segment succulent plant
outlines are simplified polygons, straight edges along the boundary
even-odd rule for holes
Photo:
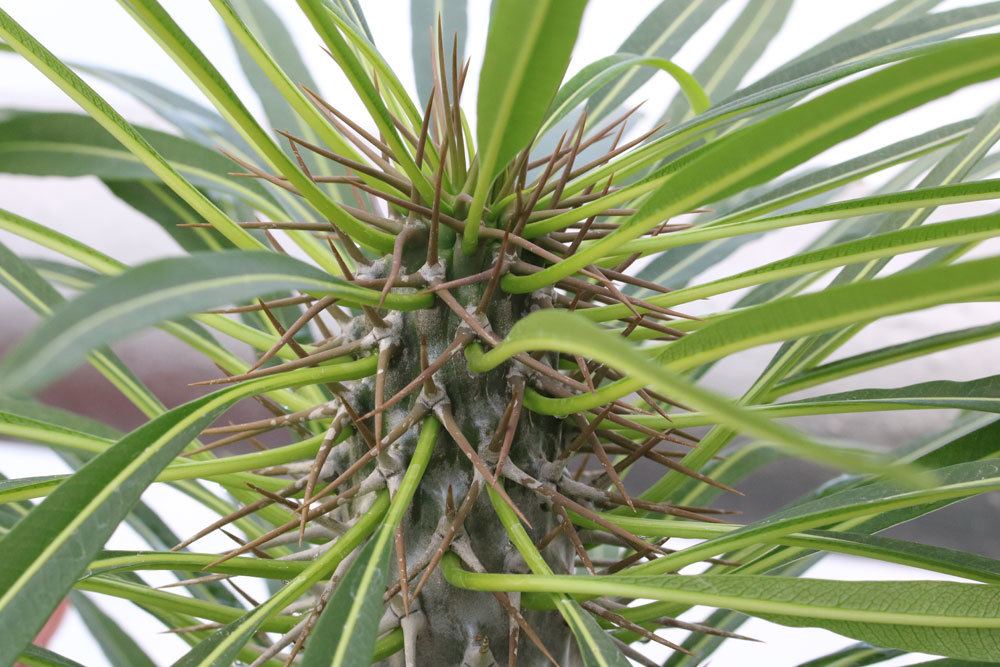
[[[209,0],[228,29],[268,118],[259,121],[157,0],[121,0],[122,6],[199,87],[214,110],[142,78],[61,61],[0,9],[0,38],[72,98],[86,115],[17,110],[0,120],[0,171],[32,175],[99,176],[113,194],[163,227],[188,254],[132,267],[14,212],[0,209],[0,228],[65,256],[71,264],[18,256],[0,244],[0,282],[46,318],[2,360],[1,434],[58,450],[76,473],[0,481],[0,664],[71,664],[31,640],[69,592],[114,665],[157,663],[81,591],[127,598],[192,646],[176,665],[623,665],[650,664],[653,643],[670,666],[697,665],[725,641],[739,641],[746,616],[830,630],[863,642],[811,664],[868,665],[908,651],[1000,662],[1000,567],[990,558],[878,535],[887,528],[1000,486],[996,377],[784,398],[847,376],[997,336],[998,324],[961,328],[830,361],[845,342],[881,318],[950,303],[995,300],[1000,291],[1000,257],[962,258],[1000,229],[996,213],[924,224],[939,206],[998,199],[997,155],[987,155],[1000,134],[1000,106],[988,108],[896,143],[875,146],[845,162],[820,167],[814,157],[916,107],[1000,75],[1000,36],[979,32],[1000,22],[997,3],[931,13],[938,1],[894,0],[744,88],[739,84],[782,25],[792,2],[751,0],[693,74],[670,60],[725,2],[663,0],[616,52],[566,76],[586,4],[583,0],[495,0],[484,47],[464,48],[465,3],[413,0],[416,98],[383,58],[355,0],[297,0],[300,8],[368,114],[352,118],[323,96],[274,10],[253,0]],[[201,398],[168,410],[107,346],[157,325],[221,368]],[[915,443],[830,442],[781,421],[788,416],[931,408],[964,410],[948,429]],[[724,508],[748,474],[785,456],[806,459],[845,473],[765,520],[743,523]],[[128,435],[25,397],[88,361],[149,418]],[[821,581],[799,576],[826,552],[914,566],[972,581]],[[698,278],[742,245],[779,229],[829,222],[809,247],[743,272],[709,280]],[[153,482],[171,484],[219,516],[194,534],[177,537],[141,495]],[[743,396],[724,396],[701,382],[714,363],[767,343],[781,345]],[[177,130],[172,134],[129,124],[84,78],[129,92]],[[661,112],[627,106],[656,73],[653,85],[680,91]],[[144,552],[108,551],[105,543],[123,521],[150,544]],[[867,197],[845,198],[843,186],[896,166],[892,179]],[[261,419],[233,424],[219,418],[238,401],[255,401],[267,411]],[[228,455],[219,449],[275,432],[285,444]],[[217,530],[236,541],[229,552],[202,552],[198,541]],[[266,600],[244,595],[237,576],[270,581]],[[174,589],[154,589],[139,572],[173,571]],[[474,105],[464,96],[471,61],[481,66]],[[919,251],[919,259],[888,273],[889,259]],[[644,488],[627,475],[639,466],[656,473]],[[250,363],[232,351],[231,340],[256,350]],[[692,620],[696,604],[719,610]],[[832,284],[809,289],[832,271]]]

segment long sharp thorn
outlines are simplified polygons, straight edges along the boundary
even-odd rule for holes
[[[438,403],[435,407],[435,412],[453,440],[462,452],[469,460],[475,469],[497,494],[511,509],[525,525],[530,528],[531,524],[520,509],[509,496],[501,484],[493,479],[491,472],[482,459],[469,442],[456,422],[450,408],[447,403]]]
[[[410,613],[410,599],[407,565],[405,541],[402,524],[397,527],[395,537],[395,547],[401,592],[404,614],[408,616]]]
[[[566,527],[564,531],[570,540],[577,554],[580,558],[590,575],[596,575],[596,571],[587,551],[575,529],[568,514],[560,504],[555,504],[555,508]]]

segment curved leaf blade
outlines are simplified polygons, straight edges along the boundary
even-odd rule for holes
[[[340,295],[351,301],[358,299],[365,303],[378,303],[379,292],[355,287],[296,259],[274,253],[251,253],[228,251],[154,261],[100,282],[95,288],[76,299],[59,307],[43,324],[0,363],[0,370],[5,376],[5,392],[32,391],[75,366],[91,350],[149,326],[200,310],[284,289],[307,289]],[[418,305],[428,299],[407,295],[391,307]]]

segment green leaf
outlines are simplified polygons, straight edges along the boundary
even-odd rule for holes
[[[778,409],[788,406],[789,411],[794,411],[794,406],[809,404],[814,407],[824,405],[837,410],[837,404],[842,404],[852,410],[861,409],[873,410],[890,409],[898,405],[928,408],[951,408],[995,413],[1000,412],[1000,374],[968,381],[955,381],[937,380],[897,388],[877,389],[862,389],[824,395],[775,405]]]
[[[0,480],[0,503],[11,503],[37,497],[39,490],[50,491],[66,478],[64,475],[50,475],[48,476],[36,476],[21,478]]]
[[[112,447],[96,457],[63,483],[0,540],[0,550],[5,555],[0,561],[0,613],[0,664],[10,664],[31,640],[57,605],[160,471],[168,465],[203,428],[236,401],[265,390],[346,378],[341,365],[329,367],[301,369],[273,377],[247,382],[192,401],[159,416],[127,435]]]
[[[85,667],[79,663],[66,657],[44,648],[36,646],[32,644],[26,647],[22,653],[18,658],[18,663],[30,667]]]
[[[332,596],[320,615],[303,661],[303,667],[364,667],[372,663],[378,626],[385,608],[383,601],[389,567],[389,559],[396,529],[409,508],[417,488],[429,463],[438,436],[439,426],[435,419],[427,419],[421,427],[419,437],[412,456],[378,533],[361,552],[337,585]]]
[[[839,467],[881,472],[886,470],[886,464],[865,452],[823,446],[798,432],[761,417],[730,401],[691,382],[660,365],[652,364],[645,355],[622,338],[603,330],[576,314],[555,310],[543,310],[528,315],[516,323],[502,343],[486,353],[477,352],[473,346],[466,349],[470,369],[479,372],[490,370],[517,353],[529,351],[548,350],[580,355],[602,362],[626,375],[629,383],[655,388],[659,392],[675,397],[686,405],[703,409],[721,421],[755,437],[768,441],[794,455]],[[547,407],[552,399],[546,399],[532,390],[526,390],[525,406],[534,411],[540,402]],[[560,407],[567,411],[555,414],[575,412],[574,403],[580,396],[564,399]],[[917,478],[916,471],[895,470]],[[565,336],[565,331],[574,331],[573,337]]]
[[[71,597],[73,608],[79,613],[90,632],[112,667],[154,667],[154,663],[149,657],[121,627],[86,596],[75,592]]]
[[[479,82],[477,106],[477,137],[479,171],[463,239],[463,247],[467,253],[476,247],[481,217],[493,180],[513,157],[532,141],[558,88],[567,67],[585,6],[585,0],[498,0],[494,3]]]
[[[493,590],[621,596],[643,598],[737,610],[793,627],[817,627],[882,646],[971,659],[1000,660],[1000,620],[994,612],[1000,601],[1000,586],[934,581],[834,581],[800,578],[745,575],[580,576],[564,575],[507,575],[470,573],[458,568],[452,559],[444,570],[451,584],[475,590]]]
[[[248,110],[219,71],[183,31],[156,0],[120,0],[120,3],[163,49],[188,75],[218,110],[266,162],[289,182],[325,218],[365,245],[380,250],[391,248],[391,237],[385,233],[362,223],[350,215],[334,201],[288,157]],[[306,235],[297,234],[293,238],[305,249],[313,249],[311,255],[316,261],[322,256],[315,251],[320,244]],[[262,60],[257,63],[273,64],[272,60]],[[248,40],[244,45],[248,46],[256,43]],[[330,268],[336,266],[330,258]]]
[[[95,119],[80,114],[49,112],[7,112],[0,123],[0,171],[16,174],[46,176],[95,176],[112,180],[136,180],[156,182],[160,179],[143,162],[103,129]],[[236,197],[263,211],[273,214],[279,210],[273,200],[259,184],[251,180],[231,178],[226,174],[233,170],[233,163],[215,151],[183,138],[143,127],[135,127],[134,131],[165,159],[174,170],[194,185],[214,193]],[[203,221],[199,215],[195,222]]]
[[[976,125],[964,139],[948,152],[921,181],[921,186],[933,186],[961,181],[1000,138],[1000,103],[988,109],[980,118]],[[864,324],[858,322],[855,326],[829,333],[805,342],[803,350],[797,353],[800,357],[795,370],[814,364],[825,358],[862,328]],[[885,216],[877,221],[876,231],[883,231],[908,228],[922,225],[936,209],[932,205],[920,209]],[[867,261],[863,264],[845,267],[833,278],[832,285],[868,281],[885,268],[889,260],[884,258]],[[964,248],[958,254],[959,256],[976,243],[960,243],[948,248],[938,249],[917,261],[910,270],[922,268],[926,264],[938,264],[943,259],[950,259],[951,252],[956,248]],[[786,350],[780,350],[778,355],[783,355]]]
[[[629,663],[600,626],[578,603],[567,595],[557,594],[549,597],[573,633],[584,667],[627,667]],[[553,574],[551,569],[513,511],[492,488],[486,487],[493,507],[511,542],[520,554],[529,568],[535,575],[544,576]],[[451,571],[465,572],[459,567],[456,554],[448,552],[441,561],[441,569],[450,584]]]
[[[885,661],[903,654],[903,652],[895,649],[885,649],[868,645],[862,642],[834,652],[822,657],[802,663],[797,667],[861,667]]]
[[[370,509],[364,514],[325,551],[293,579],[265,602],[240,616],[214,633],[175,663],[175,667],[223,667],[231,664],[241,648],[256,632],[270,621],[274,621],[282,610],[300,597],[311,587],[327,576],[377,528],[389,505],[387,493],[380,491]]]
[[[438,19],[442,21],[443,40],[446,52],[450,55],[454,36],[458,38],[458,61],[463,63],[465,51],[465,39],[467,28],[467,0],[412,0],[410,4],[411,54],[418,98],[421,103],[426,104],[433,86],[432,63],[434,49],[433,44],[436,40]]]
[[[180,227],[184,224],[194,224],[200,222],[196,212],[188,206],[185,202],[163,185],[148,181],[105,180],[105,184],[112,193],[121,200],[158,224],[184,251],[191,252],[218,250],[232,246],[224,239],[220,239],[205,229]]]
[[[610,82],[621,80],[629,71],[640,68],[650,68],[664,72],[674,79],[692,107],[698,113],[704,112],[710,105],[710,99],[698,82],[684,69],[672,62],[663,58],[638,56],[628,53],[617,53],[600,59],[583,68],[559,89],[542,125],[538,133],[543,134],[558,123],[575,108],[589,99],[594,91]]]
[[[957,550],[853,532],[818,530],[810,530],[764,538],[763,544],[779,544],[798,548],[838,553],[895,563],[990,584],[1000,584],[1000,561],[990,558]],[[639,536],[666,538],[671,537],[709,539],[730,534],[744,527],[734,525],[697,523],[699,522],[633,517],[605,513],[601,517]],[[572,514],[573,522],[587,529],[597,529],[598,525],[591,520]]]
[[[991,376],[968,381],[931,381],[902,387],[862,389],[773,404],[746,405],[745,410],[769,419],[780,419],[800,416],[912,409],[950,409],[973,410],[990,413],[1000,413],[1000,376]],[[690,428],[715,423],[718,418],[704,413],[688,412],[675,414],[668,420],[661,416],[635,415],[632,419],[637,423],[653,428]],[[619,429],[623,427],[611,424],[610,428]]]
[[[254,34],[261,45],[293,82],[307,86],[313,90],[318,90],[318,86],[310,73],[292,36],[280,17],[267,2],[243,0],[230,0],[231,5],[247,28]],[[300,116],[292,111],[288,102],[262,72],[237,37],[233,36],[233,44],[238,56],[241,67],[255,93],[259,97],[271,127],[289,130],[316,143],[309,128]]]
[[[921,490],[904,489],[891,482],[879,481],[855,488],[850,488],[794,506],[720,537],[714,538],[649,563],[630,568],[629,572],[646,574],[671,571],[716,555],[735,549],[818,527],[830,525],[854,518],[877,515],[898,508],[906,508],[969,497],[1000,488],[1000,460],[989,459],[934,469],[938,486]]]
[[[708,95],[717,100],[726,98],[738,88],[739,84],[780,30],[792,6],[792,0],[750,0],[709,54],[694,71],[694,78],[701,82]],[[659,122],[675,125],[691,112],[686,99],[678,95],[670,104]]]
[[[262,249],[262,245],[225,215],[222,211],[173,168],[165,158],[115,110],[85,82],[29,34],[4,11],[0,9],[0,39],[4,40],[64,91],[119,142],[160,178],[169,187],[186,201],[208,222],[241,249]]]
[[[501,283],[507,291],[522,293],[553,283],[616,251],[624,244],[646,233],[668,218],[767,181],[831,147],[903,112],[976,82],[1000,76],[1000,36],[984,36],[953,42],[925,55],[895,65],[845,85],[714,142],[670,177],[667,184],[649,197],[637,213],[611,234],[583,248],[570,257],[529,276],[506,275]]]
[[[1000,258],[988,258],[959,264],[896,274],[874,281],[830,288],[818,293],[805,294],[759,305],[716,318],[675,342],[664,345],[656,356],[660,362],[677,371],[684,371],[758,345],[792,339],[858,322],[868,322],[884,316],[917,310],[941,304],[992,297],[1000,286]],[[595,407],[630,393],[642,385],[628,379],[605,385],[583,397],[574,397],[574,405]],[[566,414],[564,398],[534,398],[533,409],[552,414]]]
[[[241,251],[230,251],[154,261],[99,283],[93,290],[62,306],[0,364],[7,379],[6,392],[27,391],[39,387],[75,366],[90,349],[121,339],[128,334],[182,315],[282,289],[306,289],[340,295],[352,302],[376,304],[379,298],[378,292],[353,286],[296,259],[275,253],[245,253]],[[386,299],[391,308],[418,306],[431,299],[414,295]]]
[[[947,125],[923,134],[915,136],[832,166],[814,170],[759,193],[762,188],[754,188],[718,205],[722,216],[712,219],[706,226],[719,225],[751,218],[810,199],[824,197],[831,191],[853,182],[865,176],[920,157],[957,141],[968,132],[974,121],[970,120]],[[756,239],[754,235],[740,235],[707,246],[687,245],[651,256],[651,261],[636,273],[638,277],[672,288],[683,287],[696,276],[717,263],[719,258],[727,257],[734,248]],[[639,290],[629,285],[626,294],[636,294]],[[645,243],[640,240],[631,243]]]
[[[692,36],[723,4],[725,0],[663,0],[646,16],[619,47],[616,53],[670,59],[689,41]],[[654,72],[640,69],[630,69],[590,97],[588,106],[590,123],[594,123],[625,103],[628,98],[650,79]]]
[[[362,102],[378,128],[386,143],[393,151],[397,163],[415,188],[427,202],[433,200],[433,189],[426,177],[417,166],[408,146],[403,141],[393,122],[388,110],[366,69],[344,37],[338,30],[334,17],[323,5],[322,0],[298,0],[299,6],[321,38]]]
[[[901,50],[905,48],[944,40],[972,31],[990,27],[1000,21],[1000,2],[991,2],[942,12],[928,13],[908,21],[874,30],[871,21],[867,22],[858,36],[835,44],[814,54],[798,58],[739,91],[733,98],[749,95],[785,82],[795,80],[848,62],[870,57],[875,54]]]
[[[674,306],[756,285],[859,263],[894,257],[907,253],[959,243],[969,243],[1000,236],[1000,213],[945,222],[884,233],[801,253],[730,276],[649,298],[649,302],[665,307]],[[626,306],[600,307],[600,312],[586,313],[589,320],[602,321],[630,316]],[[1000,180],[990,187],[995,190],[994,196],[1000,197]],[[733,223],[737,225],[751,223]]]

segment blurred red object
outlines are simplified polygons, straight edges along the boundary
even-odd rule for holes
[[[41,647],[46,647],[48,643],[57,631],[61,624],[69,607],[69,600],[63,600],[46,623],[34,640],[34,644]],[[23,664],[17,663],[14,667],[25,667]]]

